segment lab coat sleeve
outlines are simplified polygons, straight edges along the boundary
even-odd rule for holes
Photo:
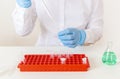
[[[95,4],[92,8],[93,8],[93,10],[91,14],[87,28],[85,31],[86,33],[86,37],[85,44],[87,45],[92,44],[99,40],[102,36],[103,26],[103,4],[102,0],[93,0],[95,1],[94,5]]]
[[[35,5],[34,0],[30,0],[32,1],[32,5],[28,8],[24,8],[20,7],[16,2],[16,6],[15,10],[14,10],[12,15],[14,24],[15,26],[16,33],[22,36],[25,36],[31,33],[34,27],[35,22],[37,17]]]

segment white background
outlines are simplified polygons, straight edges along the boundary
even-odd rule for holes
[[[11,15],[13,10],[14,10],[15,6],[15,0],[1,0],[0,3],[0,46],[34,46],[34,44],[35,44],[37,40],[37,36],[39,35],[40,31],[39,23],[37,21],[36,26],[31,34],[25,37],[22,37],[16,34],[15,31],[14,26],[13,24]],[[98,41],[96,45],[99,46],[97,45],[103,44],[104,46],[104,42],[106,45],[106,42],[110,40],[114,42],[114,46],[116,46],[120,47],[120,34],[119,36],[120,32],[120,0],[103,0],[104,2],[104,28],[103,37],[99,42]]]

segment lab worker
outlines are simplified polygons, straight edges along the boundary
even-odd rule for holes
[[[36,44],[38,46],[60,46],[60,45],[72,48],[74,48],[78,46],[81,46],[93,44],[97,41],[102,37],[103,23],[103,4],[102,0],[16,0],[16,7],[12,15],[13,19],[15,25],[16,33],[22,36],[24,36],[28,35],[33,31],[37,17],[40,23],[40,27],[41,31]]]

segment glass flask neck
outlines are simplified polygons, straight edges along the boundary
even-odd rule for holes
[[[113,46],[112,42],[108,42],[106,52],[112,52],[112,44]]]

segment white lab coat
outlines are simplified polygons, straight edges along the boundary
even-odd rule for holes
[[[86,37],[85,44],[89,44],[94,43],[101,38],[102,34],[103,22],[103,5],[102,0],[31,0],[32,2],[32,6],[28,8],[23,8],[16,4],[16,7],[13,13],[13,20],[15,25],[16,31],[18,34],[24,36],[30,34],[33,30],[36,19],[38,18],[40,22],[41,32],[41,33],[37,42],[37,46],[57,46],[61,45],[61,44],[57,36],[60,31],[67,28],[76,28],[81,30],[81,29],[85,30],[86,34]]]

